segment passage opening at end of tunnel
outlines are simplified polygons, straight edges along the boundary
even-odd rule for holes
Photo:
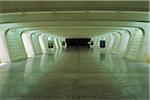
[[[67,44],[67,48],[80,48],[78,47],[85,48],[89,48],[89,44],[87,43],[92,39],[88,38],[67,38],[66,41]]]

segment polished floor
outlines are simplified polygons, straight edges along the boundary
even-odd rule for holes
[[[135,62],[117,57],[117,56],[102,52],[98,50],[90,50],[78,48],[72,48],[74,49],[62,50],[58,50],[52,53],[45,55],[40,55],[30,59],[24,60],[10,64],[0,65],[0,100],[149,100],[149,65]]]

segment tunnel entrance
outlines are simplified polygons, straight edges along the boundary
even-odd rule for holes
[[[67,38],[66,40],[67,46],[67,48],[74,47],[80,47],[89,48],[89,44],[87,43],[92,39],[88,38]]]

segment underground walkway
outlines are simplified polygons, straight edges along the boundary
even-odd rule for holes
[[[1,65],[0,68],[0,100],[148,100],[149,94],[149,89],[147,88],[149,84],[148,80],[149,80],[148,74],[149,70],[148,64],[144,64],[135,62],[130,60],[126,60],[111,54],[101,52],[95,49],[88,49],[76,48],[78,49],[60,50],[53,53],[38,56],[17,62],[9,64]]]
[[[4,0],[0,0],[0,100],[149,100],[149,79],[150,57],[150,22],[149,17],[150,11],[149,0],[31,0],[10,0],[12,1]],[[84,45],[84,48],[79,47]]]

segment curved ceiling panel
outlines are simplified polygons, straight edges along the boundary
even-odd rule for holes
[[[54,11],[49,12],[43,11],[45,12],[28,12],[10,13],[6,13],[0,14],[0,23],[19,22],[41,21],[131,21],[148,22],[149,20],[149,14],[148,12],[130,11],[87,11],[89,12],[85,11],[62,11],[52,12]]]
[[[13,28],[18,30],[19,29],[23,31],[35,31],[47,33],[54,35],[66,37],[91,37],[99,35],[106,33],[110,33],[118,31],[125,31],[134,29],[135,28],[123,27],[115,26],[117,27],[111,26],[59,26],[47,27],[49,26],[37,27],[35,27],[37,26],[28,28],[20,27]]]

